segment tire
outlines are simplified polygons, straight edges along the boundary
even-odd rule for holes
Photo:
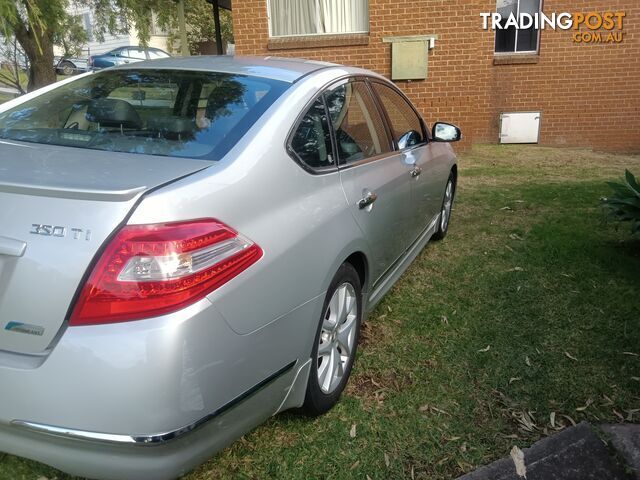
[[[323,313],[316,332],[312,354],[312,365],[308,381],[305,399],[302,410],[306,415],[314,417],[325,413],[336,404],[349,378],[356,354],[362,317],[362,289],[358,273],[351,264],[345,263],[339,268],[330,285],[323,306]],[[321,351],[321,345],[325,346]]]
[[[432,239],[438,241],[443,239],[446,237],[450,223],[453,205],[455,197],[456,187],[455,176],[453,172],[451,172],[446,185],[442,203],[440,219],[438,223],[438,228],[432,237]]]
[[[68,61],[64,61],[58,66],[58,70],[63,74],[61,75],[69,76],[73,75],[75,71],[75,65],[72,63]]]

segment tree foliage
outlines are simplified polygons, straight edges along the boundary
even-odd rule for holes
[[[0,44],[0,56],[2,63],[0,70],[0,85],[14,89],[20,94],[26,93],[26,83],[24,74],[22,73],[28,66],[26,57],[22,49],[14,37],[5,37]]]
[[[93,34],[100,42],[106,34],[119,34],[128,32],[135,27],[141,45],[147,45],[151,34],[153,17],[152,12],[156,12],[159,25],[169,32],[178,31],[177,6],[175,0],[0,0],[0,34],[7,38],[15,38],[28,58],[29,68],[29,91],[56,81],[53,63],[53,44],[58,44],[64,49],[66,54],[76,54],[86,36],[78,19],[68,13],[70,7],[88,7],[93,15]],[[197,53],[198,43],[213,40],[215,36],[211,5],[204,0],[185,0],[185,13],[189,46],[191,53]],[[224,40],[231,41],[233,37],[231,17],[228,11],[221,10],[221,33]],[[170,33],[170,42],[175,43],[177,39],[175,35]]]
[[[205,0],[185,0],[184,4],[185,12],[185,22],[187,26],[187,37],[190,54],[199,54],[199,44],[204,42],[215,41],[215,28],[213,20],[213,12],[212,5]],[[157,9],[157,17],[159,25],[169,33],[168,41],[171,48],[176,50],[179,43],[179,27],[175,4],[174,0],[164,0],[167,4],[163,7]],[[223,41],[229,42],[233,42],[233,27],[231,13],[224,9],[220,9],[221,33]]]
[[[602,199],[604,207],[608,210],[609,216],[612,220],[619,222],[630,222],[632,235],[640,237],[640,184],[634,175],[629,170],[625,170],[625,180],[622,183],[612,182],[607,183],[613,189],[613,193],[610,197]]]
[[[54,44],[61,47],[63,57],[76,57],[81,56],[83,47],[89,39],[88,34],[79,16],[66,14],[61,20],[61,28],[54,31]]]

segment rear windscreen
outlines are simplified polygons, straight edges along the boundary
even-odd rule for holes
[[[140,69],[104,71],[77,80],[36,97],[0,114],[0,138],[43,144],[59,145],[109,151],[209,159],[218,160],[228,152],[266,110],[289,87],[288,83],[261,78],[234,74],[190,71]]]

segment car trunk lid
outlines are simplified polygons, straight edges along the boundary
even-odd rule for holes
[[[0,141],[0,351],[37,355],[46,353],[63,326],[76,292],[95,256],[117,227],[124,222],[144,192],[208,167],[211,162],[181,158],[162,157]]]

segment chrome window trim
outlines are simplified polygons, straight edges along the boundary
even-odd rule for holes
[[[420,147],[430,143],[430,139],[429,130],[423,117],[404,92],[393,83],[391,82],[385,82],[373,77],[369,77],[367,80],[370,85],[370,89],[381,109],[388,124],[388,126],[395,149],[400,152],[408,151],[418,147]],[[388,87],[395,92],[410,106],[420,123],[424,140],[418,144],[400,150],[393,134],[392,124],[383,103],[378,94],[373,87],[373,83],[377,83]]]
[[[382,160],[413,149],[422,147],[430,143],[430,137],[426,122],[406,95],[393,83],[376,76],[357,73],[359,74],[347,74],[332,80],[319,89],[319,93],[313,96],[305,105],[290,129],[285,141],[285,150],[295,163],[308,173],[312,175],[324,175]],[[360,80],[366,83],[375,104],[378,109],[392,144],[392,150],[381,154],[345,165],[340,165],[335,144],[335,132],[330,121],[333,148],[334,166],[317,169],[309,166],[300,159],[291,148],[291,140],[302,119],[312,105],[319,97],[323,97],[328,90],[344,82]],[[380,100],[369,83],[378,82],[391,88],[402,96],[409,104],[421,122],[425,141],[419,144],[399,150],[391,132],[391,127],[385,111],[381,109]]]
[[[81,430],[37,423],[24,420],[11,420],[10,425],[24,430],[46,435],[69,439],[106,444],[148,446],[158,446],[177,439],[203,426],[248,398],[289,371],[296,365],[297,361],[293,361],[280,369],[213,412],[190,424],[175,430],[160,433],[132,435],[85,431]]]

